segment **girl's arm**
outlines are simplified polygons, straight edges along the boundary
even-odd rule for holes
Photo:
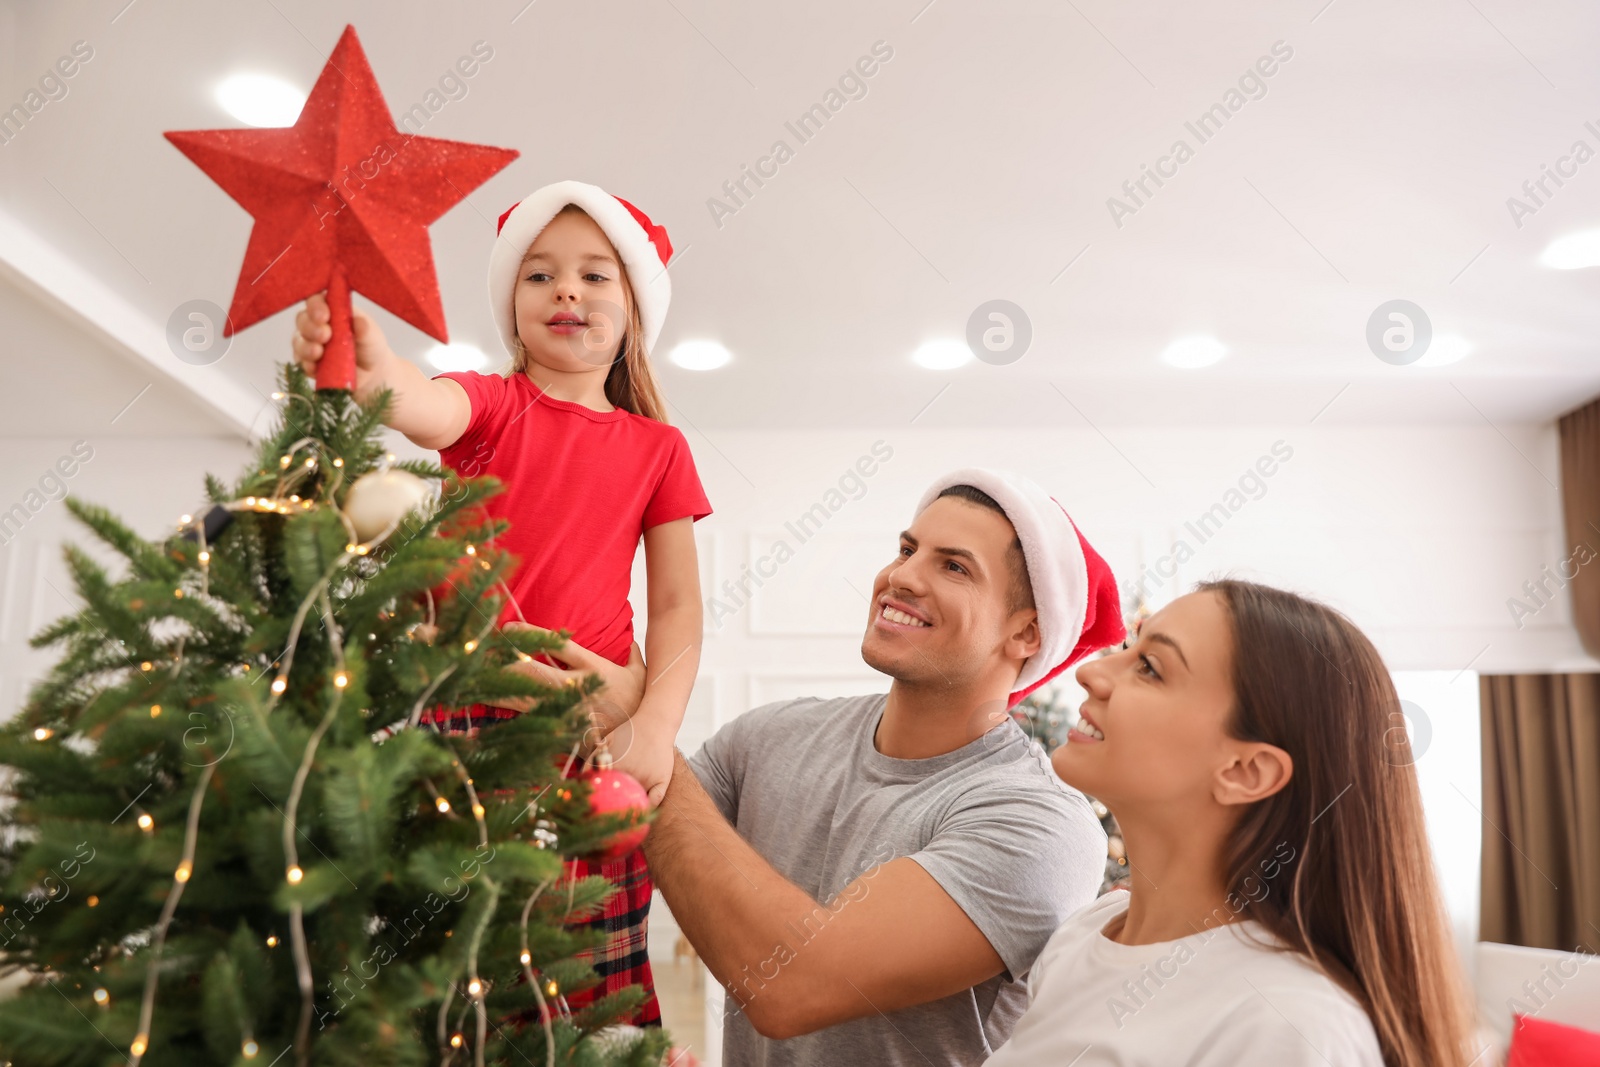
[[[351,311],[356,354],[356,399],[363,402],[385,387],[395,392],[384,424],[399,431],[421,448],[439,451],[455,443],[466,430],[470,417],[470,403],[464,388],[448,378],[430,379],[419,367],[393,354],[376,323],[360,309]],[[295,359],[306,373],[314,376],[326,343],[331,336],[330,315],[324,294],[311,296],[296,317],[296,332],[292,343]]]
[[[653,526],[644,533],[648,588],[648,619],[645,646],[647,678],[643,697],[631,720],[611,737],[610,750],[619,768],[633,774],[650,794],[652,803],[660,802],[672,774],[675,742],[697,674],[704,621],[692,518],[686,517]]]

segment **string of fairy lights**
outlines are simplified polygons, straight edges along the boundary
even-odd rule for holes
[[[305,878],[296,843],[298,807],[321,739],[333,723],[351,681],[328,590],[335,577],[355,558],[366,556],[393,534],[409,513],[399,514],[377,535],[362,540],[348,516],[334,507],[350,538],[342,553],[329,565],[298,606],[265,703],[265,714],[269,716],[287,691],[301,630],[313,606],[319,607],[334,665],[331,701],[302,752],[283,813],[282,834],[286,883],[298,886]],[[202,808],[219,759],[202,769],[189,802],[181,857],[152,936],[136,1035],[129,1048],[129,1067],[138,1067],[149,1048],[161,958],[173,917],[194,871]],[[321,492],[330,500],[342,481],[346,465],[339,455],[316,455],[323,443],[305,436],[289,445],[279,459],[279,477],[270,495],[252,495],[215,505],[211,511],[288,515],[310,511],[317,503],[298,491],[320,465],[332,471]],[[471,933],[465,964],[465,1003],[454,1027],[447,1027],[448,1013],[461,982],[452,982],[441,1001],[437,1028],[442,1067],[447,1067],[467,1042],[462,1027],[468,1009],[475,1013],[474,1066],[484,1067],[489,983],[478,973],[479,951],[488,923],[497,909],[502,887],[485,871],[479,871],[489,902]],[[537,885],[524,903],[519,920],[521,974],[535,994],[546,1039],[548,1067],[555,1065],[554,1013],[569,1018],[571,1012],[554,978],[540,979],[533,966],[527,931],[532,909],[555,878]],[[304,924],[304,905],[294,901],[289,910],[289,933],[302,1005],[294,1044],[298,1067],[309,1064],[310,1020],[314,1012],[314,983]],[[486,811],[454,747],[442,732],[438,736],[452,756],[452,766],[466,794],[481,848],[489,844]],[[196,537],[200,597],[210,596],[209,571],[212,555],[207,539],[206,519],[184,514],[177,528]],[[457,667],[453,663],[435,677],[417,699],[406,720],[406,728],[416,728],[433,695]],[[538,815],[537,798],[528,806],[536,824],[534,845],[542,849],[557,843]],[[423,779],[439,813],[448,819],[459,817],[430,779]],[[176,679],[184,664],[184,635],[178,637],[168,678]],[[252,1060],[262,1049],[248,1030],[243,1036],[241,1056]],[[472,654],[494,627],[493,617],[462,648]],[[141,810],[135,823],[146,835],[155,832],[155,819]],[[576,888],[575,877],[569,877],[568,905],[562,921],[570,919]],[[91,996],[100,1007],[109,1005],[109,991],[96,987]],[[52,738],[56,731],[41,725],[32,734],[40,742]],[[140,673],[152,674],[158,665],[148,659],[137,664]],[[580,750],[581,739],[566,762],[569,771]],[[268,949],[280,944],[276,933],[264,939]],[[152,703],[149,716],[160,717],[161,704]],[[183,600],[186,591],[178,585],[172,597]],[[311,403],[306,397],[291,393],[288,398]],[[518,649],[518,658],[529,662],[533,658]],[[429,596],[429,624],[433,618],[433,603]],[[476,555],[476,547],[468,544],[466,553]]]

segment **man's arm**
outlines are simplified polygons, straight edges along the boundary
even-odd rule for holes
[[[855,1018],[893,1011],[961,992],[1004,971],[1002,959],[973,921],[918,863],[902,856],[869,870],[827,904],[819,903],[772,868],[724,819],[681,754],[676,752],[674,774],[644,847],[651,873],[682,929],[713,974],[738,1001],[758,1033],[774,1040],[796,1036]]]

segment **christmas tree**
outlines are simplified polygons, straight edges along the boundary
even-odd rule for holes
[[[613,892],[604,879],[565,877],[562,858],[599,850],[630,824],[626,816],[595,816],[587,778],[566,779],[598,680],[555,690],[507,666],[560,647],[559,636],[498,630],[501,580],[515,563],[491,544],[504,525],[484,519],[480,504],[500,488],[492,479],[461,479],[429,463],[392,463],[379,438],[387,394],[359,406],[345,390],[317,390],[292,363],[283,369],[282,421],[234,488],[208,477],[209,504],[162,542],[143,540],[104,509],[69,498],[70,511],[119,556],[117,578],[75,545],[64,554],[84,607],[33,637],[35,647],[64,646],[64,655],[0,732],[6,791],[0,822],[0,949],[6,970],[27,969],[29,982],[0,1008],[0,1061],[24,1065],[363,1064],[658,1064],[667,1044],[664,1033],[608,1030],[643,998],[636,986],[569,1013],[564,996],[596,981],[581,955],[604,935],[570,928]],[[473,735],[443,734],[417,724],[427,708],[532,697],[531,711]],[[384,486],[422,485],[439,478],[443,492],[383,515]]]

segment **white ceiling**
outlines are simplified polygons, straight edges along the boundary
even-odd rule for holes
[[[10,106],[80,39],[95,55],[0,154],[0,234],[30,232],[57,258],[45,283],[31,278],[46,257],[2,247],[0,435],[30,434],[117,410],[145,381],[157,384],[115,431],[211,434],[251,418],[287,351],[288,313],[244,332],[217,366],[196,369],[163,354],[159,331],[175,307],[194,298],[228,304],[251,219],[160,135],[163,130],[238,126],[212,98],[215,83],[239,70],[276,74],[308,90],[345,23],[355,24],[392,109],[409,109],[480,39],[495,55],[420,132],[521,149],[522,157],[431,228],[451,335],[495,349],[483,282],[495,215],[530,189],[564,177],[594,181],[634,201],[667,226],[681,257],[673,266],[675,301],[662,342],[713,336],[736,354],[729,368],[697,375],[660,363],[676,420],[702,428],[867,425],[917,420],[918,426],[1225,424],[1286,421],[1515,423],[1547,420],[1600,392],[1600,270],[1552,271],[1535,261],[1553,237],[1600,225],[1600,158],[1590,162],[1518,229],[1505,201],[1581,138],[1597,150],[1600,9],[1574,1],[1532,5],[1503,0],[1160,3],[823,0],[784,5],[678,0],[439,4],[100,0],[94,4],[0,6],[0,106]],[[1105,201],[1182,136],[1278,40],[1294,57],[1133,216],[1114,225]],[[932,373],[908,362],[921,340],[962,335],[971,310],[993,297],[1017,302],[1033,321],[1033,345],[1019,363]],[[1476,351],[1449,367],[1388,366],[1365,347],[1365,322],[1376,305],[1399,296],[1423,306],[1438,332],[1465,335]],[[785,129],[880,39],[894,55],[808,144]],[[706,202],[782,137],[795,157],[719,228]],[[1223,362],[1200,371],[1166,368],[1156,357],[1170,339],[1211,332],[1231,348]],[[383,315],[398,350],[419,360],[430,339]]]

